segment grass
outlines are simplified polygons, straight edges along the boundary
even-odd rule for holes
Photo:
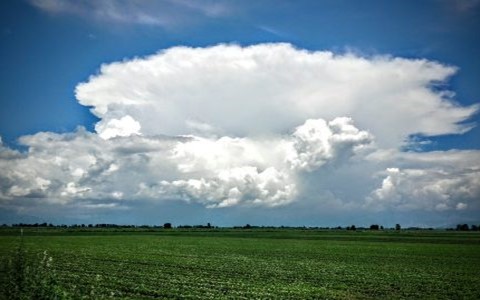
[[[42,253],[46,250],[53,259],[52,266],[55,278],[65,295],[82,296],[97,298],[103,297],[141,299],[163,298],[220,299],[242,299],[262,298],[305,299],[309,298],[350,299],[480,299],[480,233],[468,233],[431,231],[393,232],[356,232],[300,230],[159,230],[154,232],[102,231],[70,231],[50,229],[32,229],[25,231],[23,242],[30,253]],[[11,257],[19,240],[10,230],[2,230],[0,234],[0,253],[4,258]]]

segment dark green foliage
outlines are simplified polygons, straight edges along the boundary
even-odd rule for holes
[[[53,267],[53,258],[49,256],[47,251],[35,254],[29,254],[26,248],[22,238],[19,244],[12,254],[4,257],[1,267],[0,299],[11,300],[65,300],[88,299],[105,299],[107,296],[96,293],[96,281],[92,284],[84,286],[78,286],[72,285],[67,289],[59,283],[58,276]]]
[[[46,251],[42,254],[29,257],[22,238],[19,245],[15,250],[13,255],[5,257],[2,263],[2,273],[3,273],[0,290],[2,299],[36,299],[40,300],[47,299],[64,299],[64,295],[57,283],[56,277],[51,265],[53,259],[48,255]]]

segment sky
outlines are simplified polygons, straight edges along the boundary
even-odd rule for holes
[[[211,224],[219,226],[255,225],[316,226],[368,226],[372,224],[435,227],[451,227],[459,223],[480,224],[480,83],[480,42],[477,37],[480,26],[480,0],[371,1],[253,1],[175,0],[152,1],[130,0],[79,1],[67,0],[9,0],[0,3],[0,223],[46,222],[58,224],[105,223],[130,224]]]

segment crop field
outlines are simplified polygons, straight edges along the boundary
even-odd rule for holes
[[[166,299],[407,299],[480,299],[480,232],[412,231],[377,231],[352,232],[340,231],[290,230],[159,230],[153,232],[87,231],[35,230],[25,230],[23,239],[11,230],[0,231],[0,253],[3,259],[10,257],[21,240],[28,254],[35,259],[37,254],[46,251],[52,259],[51,266],[60,286],[67,290],[87,291],[91,298]]]

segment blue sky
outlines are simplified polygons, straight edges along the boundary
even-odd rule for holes
[[[78,139],[77,126],[83,126],[95,136],[128,138],[142,133],[142,137],[192,135],[207,139],[189,147],[180,159],[164,169],[179,167],[183,160],[206,160],[199,147],[223,149],[219,153],[229,158],[229,146],[219,145],[221,137],[252,139],[260,150],[260,137],[293,144],[307,139],[298,128],[308,119],[324,119],[328,122],[337,117],[351,117],[359,133],[368,132],[373,139],[355,137],[355,143],[362,147],[375,140],[376,148],[364,161],[354,150],[353,161],[339,165],[314,161],[315,169],[291,162],[284,176],[282,168],[264,159],[257,165],[250,163],[251,157],[222,166],[231,178],[240,175],[227,172],[241,168],[244,175],[257,167],[259,186],[268,186],[272,182],[262,170],[274,169],[279,178],[296,187],[294,193],[272,206],[270,200],[243,190],[238,182],[228,181],[228,190],[238,187],[240,198],[225,196],[223,188],[200,194],[189,185],[190,178],[206,184],[224,182],[208,167],[195,165],[194,171],[180,170],[178,177],[159,174],[156,183],[164,182],[159,196],[143,195],[139,201],[126,199],[139,194],[138,187],[146,182],[142,178],[129,190],[119,190],[87,178],[94,168],[68,166],[82,174],[62,184],[54,175],[35,173],[30,180],[12,175],[23,165],[35,165],[41,158],[34,153],[26,158],[6,159],[1,196],[0,216],[6,223],[18,220],[51,220],[55,222],[99,222],[154,223],[156,218],[185,223],[215,222],[224,225],[242,224],[247,222],[259,224],[324,225],[346,224],[350,220],[365,224],[385,220],[417,225],[443,226],[458,222],[478,222],[479,211],[476,160],[480,146],[479,114],[472,107],[480,102],[480,59],[480,43],[475,29],[480,28],[480,1],[453,1],[166,1],[32,1],[1,1],[0,34],[0,130],[4,151],[23,151],[50,140],[35,134],[44,131],[58,139]],[[237,58],[238,47],[260,46],[251,50],[254,56],[267,57],[264,43],[289,43],[292,49],[275,48],[270,51],[276,55],[286,52],[299,57],[302,49],[355,57],[353,64],[365,59],[380,70],[402,68],[415,59],[437,62],[441,67],[418,66],[418,74],[424,71],[427,76],[408,86],[415,90],[419,84],[435,92],[447,90],[456,94],[446,98],[454,107],[441,112],[441,103],[429,108],[436,117],[423,123],[418,119],[392,123],[373,122],[364,115],[370,112],[372,118],[380,119],[381,112],[369,107],[362,114],[340,109],[323,114],[300,113],[296,118],[282,117],[289,112],[273,110],[278,104],[260,104],[264,91],[256,92],[254,84],[243,87],[253,91],[243,96],[252,99],[258,96],[257,107],[271,111],[272,120],[257,124],[247,112],[238,113],[246,118],[238,124],[214,116],[221,113],[227,117],[233,108],[241,110],[242,106],[234,103],[227,107],[209,102],[217,93],[210,94],[195,84],[205,71],[199,67],[198,73],[179,73],[178,78],[189,78],[194,86],[165,83],[173,92],[192,88],[192,93],[204,95],[204,104],[214,110],[193,109],[184,113],[182,105],[157,116],[164,119],[176,119],[165,123],[152,121],[155,117],[137,106],[118,104],[107,112],[90,112],[89,107],[102,107],[106,95],[126,95],[125,80],[113,73],[124,70],[132,81],[132,91],[145,87],[133,78],[153,75],[147,71],[137,72],[126,64],[136,56],[155,67],[154,59],[144,57],[172,47],[184,46],[200,49],[183,55],[195,58],[204,48],[213,57],[222,57],[224,51]],[[354,189],[345,184],[358,169],[367,170],[365,184]],[[396,161],[378,161],[382,153],[393,150]],[[427,192],[413,187],[409,180],[423,182],[432,189]],[[100,70],[100,65],[118,62],[119,67],[110,71]],[[399,143],[406,135],[417,135],[416,143]],[[456,166],[466,164],[468,171],[434,161],[443,159]],[[306,95],[293,84],[285,93]],[[405,148],[419,152],[418,157],[405,157]],[[218,81],[225,86],[243,78],[228,75],[231,81]],[[320,76],[304,84],[314,90]],[[366,82],[366,87],[375,88],[389,83]],[[249,122],[261,129],[257,132],[240,124]],[[231,44],[232,49],[208,48],[219,44]],[[458,121],[472,125],[454,129],[453,124]],[[378,56],[389,57],[384,64],[375,63]],[[333,59],[331,63],[342,72],[343,64]],[[277,66],[279,72],[304,74]],[[134,170],[152,166],[135,164],[129,161]],[[466,189],[466,194],[458,195],[449,189]],[[387,193],[391,184],[397,188],[394,196]],[[399,66],[391,62],[397,57],[405,59]],[[106,81],[114,83],[111,89],[100,87]],[[185,57],[178,51],[172,51],[172,58]],[[330,131],[333,125],[313,124]],[[240,95],[236,101],[242,102],[242,90],[230,92]],[[381,128],[395,126],[398,131],[390,132]],[[31,183],[39,177],[49,184]],[[333,207],[336,212],[332,217],[325,214]],[[340,123],[346,133],[350,123]],[[377,94],[390,98],[387,90]],[[372,208],[374,198],[382,204]],[[64,150],[79,146],[64,144]],[[254,117],[265,117],[260,109]],[[472,110],[455,111],[454,106]],[[378,107],[390,107],[388,103],[379,103]],[[419,95],[418,108],[422,107],[422,99]],[[425,178],[416,178],[422,171]],[[79,83],[87,83],[82,90]],[[292,138],[283,135],[293,133]]]

